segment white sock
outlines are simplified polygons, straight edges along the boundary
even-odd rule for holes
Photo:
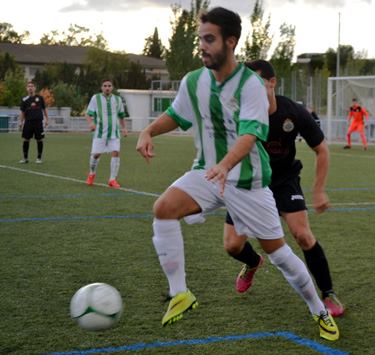
[[[118,174],[120,163],[120,158],[118,157],[113,157],[111,158],[110,169],[110,180],[116,179]]]
[[[188,291],[187,290],[185,275],[185,270],[184,247],[180,223],[178,220],[160,220],[154,217],[153,228],[154,232],[153,243],[158,255],[160,263],[169,283],[170,293],[172,297],[179,293]]]
[[[289,283],[306,302],[312,315],[318,315],[323,311],[325,311],[325,307],[318,295],[310,275],[304,263],[293,252],[289,246],[286,244],[274,252],[268,255],[271,262],[273,264],[281,271],[285,278]]]
[[[97,159],[96,160],[93,154],[91,155],[90,156],[90,174],[96,174],[96,170],[99,162],[99,158]]]

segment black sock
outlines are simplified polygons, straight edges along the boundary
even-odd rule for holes
[[[258,266],[259,262],[260,262],[260,258],[259,254],[256,253],[249,242],[246,242],[243,248],[240,253],[236,255],[228,253],[233,257],[233,258],[242,262],[246,264],[250,267],[252,268]]]
[[[327,297],[329,293],[333,292],[332,280],[330,274],[328,263],[326,257],[322,248],[318,242],[310,249],[303,251],[307,265],[315,280],[317,285],[322,292],[323,298]]]
[[[23,155],[25,160],[29,159],[28,158],[29,145],[29,141],[23,141]]]
[[[43,150],[43,141],[37,141],[37,147],[38,155],[38,159],[41,159]]]

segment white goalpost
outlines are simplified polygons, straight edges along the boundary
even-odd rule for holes
[[[353,97],[357,99],[360,105],[366,109],[369,115],[369,119],[366,130],[366,135],[369,142],[375,143],[375,76],[351,76],[346,77],[332,77],[328,78],[327,100],[327,117],[325,130],[327,138],[329,142],[335,142],[345,141],[345,138],[348,125],[347,119],[349,107],[351,106]],[[353,134],[353,141],[359,141],[357,135]]]

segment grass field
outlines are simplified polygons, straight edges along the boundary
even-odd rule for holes
[[[162,272],[151,242],[152,205],[156,197],[175,179],[190,167],[194,153],[191,137],[166,136],[155,139],[157,157],[148,166],[135,151],[136,136],[132,135],[122,142],[122,156],[119,180],[124,189],[112,190],[106,187],[109,171],[109,156],[103,156],[98,169],[97,185],[89,188],[85,184],[91,140],[88,134],[51,134],[46,137],[44,163],[40,165],[34,164],[36,147],[33,140],[30,149],[31,162],[27,165],[19,165],[22,143],[19,134],[0,133],[0,310],[0,354],[90,354],[94,353],[195,354],[370,354],[375,354],[375,293],[374,289],[375,221],[375,146],[365,152],[358,146],[347,152],[340,146],[331,146],[331,166],[328,189],[333,209],[322,215],[310,214],[312,228],[324,248],[329,260],[335,288],[347,307],[346,315],[337,321],[341,332],[341,339],[333,344],[319,339],[317,326],[310,317],[306,306],[269,262],[258,272],[251,292],[240,296],[234,289],[234,280],[241,265],[227,256],[222,247],[223,210],[209,217],[205,225],[189,226],[182,222],[185,242],[188,287],[197,295],[200,306],[172,327],[162,328],[160,322],[167,305],[162,302],[162,294],[167,292],[167,283]],[[92,282],[105,282],[114,286],[121,292],[124,302],[124,314],[118,326],[110,330],[92,333],[81,330],[69,317],[69,300],[79,287]],[[298,145],[299,156],[304,162],[302,185],[309,203],[314,166],[313,155],[301,141]],[[303,255],[287,233],[287,238],[298,255]]]

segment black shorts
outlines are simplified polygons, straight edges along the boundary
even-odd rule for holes
[[[277,208],[280,214],[282,212],[289,213],[307,210],[304,195],[302,189],[300,185],[300,176],[292,176],[287,179],[280,184],[276,186],[271,188],[275,199]]]
[[[282,183],[275,187],[271,188],[273,193],[276,204],[279,214],[283,212],[288,213],[296,212],[300,211],[307,210],[303,193],[302,189],[300,185],[300,177],[298,176],[288,178]],[[228,212],[226,215],[226,223],[231,225],[235,225],[234,224]]]
[[[35,137],[36,140],[40,140],[44,138],[44,136],[43,121],[39,120],[26,120],[24,124],[22,134],[22,138],[28,140],[34,137]]]

